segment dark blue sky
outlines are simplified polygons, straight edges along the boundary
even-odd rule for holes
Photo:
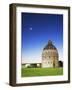
[[[28,13],[22,13],[22,55],[24,54],[28,56],[29,55],[33,55],[33,53],[35,53],[34,55],[39,52],[40,52],[41,55],[43,49],[48,42],[48,40],[52,40],[55,46],[56,46],[60,53],[62,52],[63,40],[63,15],[53,14],[44,14]]]

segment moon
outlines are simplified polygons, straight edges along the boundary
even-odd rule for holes
[[[32,30],[32,27],[28,28],[31,30]]]

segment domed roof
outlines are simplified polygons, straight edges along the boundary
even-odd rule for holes
[[[51,40],[49,40],[47,45],[45,46],[43,50],[45,50],[52,49],[50,50],[54,49],[52,50],[57,50],[55,46],[53,45]]]

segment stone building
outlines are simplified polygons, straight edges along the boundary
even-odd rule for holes
[[[58,59],[59,57],[57,49],[53,44],[51,40],[49,40],[48,43],[44,48],[42,54],[42,66],[43,68],[50,67],[54,67],[52,68],[57,67],[58,67]]]

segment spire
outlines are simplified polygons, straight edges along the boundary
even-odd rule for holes
[[[51,45],[52,43],[52,41],[50,39],[48,42],[48,45]]]

